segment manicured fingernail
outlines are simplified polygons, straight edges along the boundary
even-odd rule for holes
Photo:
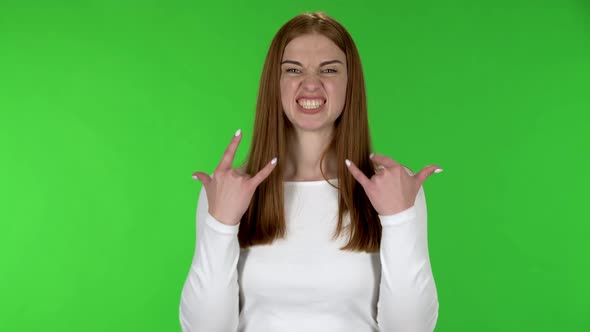
[[[351,164],[351,162],[347,159],[345,159],[345,162],[347,166],[350,166]]]
[[[438,168],[436,169],[435,169],[434,173],[439,173],[443,171],[443,169]]]
[[[193,175],[192,178],[196,180],[200,180],[199,179],[196,175]]]
[[[275,157],[271,160],[271,164],[275,164],[277,161],[277,157]]]
[[[235,132],[234,136],[236,137],[240,135],[241,131],[241,129],[239,129]]]
[[[372,159],[374,155],[374,153],[371,153],[370,155],[370,159]]]

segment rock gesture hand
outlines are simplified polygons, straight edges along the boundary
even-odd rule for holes
[[[207,194],[208,206],[208,210],[209,214],[222,223],[228,225],[234,226],[240,223],[241,218],[247,209],[254,193],[259,184],[265,180],[276,166],[277,158],[274,158],[253,177],[243,174],[232,168],[232,166],[237,149],[242,137],[241,130],[238,129],[224,153],[220,162],[210,178],[207,173],[201,172],[194,172],[192,177],[202,182]]]
[[[411,175],[406,172],[402,165],[387,156],[378,154],[374,154],[369,158],[378,165],[378,169],[374,175],[369,179],[365,175],[356,165],[347,159],[346,163],[353,177],[361,184],[374,208],[380,216],[392,215],[405,210],[413,206],[418,192],[424,181],[432,174],[442,172],[439,166],[433,165],[427,166],[415,175]]]

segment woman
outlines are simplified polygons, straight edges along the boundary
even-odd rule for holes
[[[430,165],[416,175],[389,157],[371,152],[364,81],[360,58],[351,36],[339,23],[322,12],[298,15],[285,24],[274,37],[267,55],[261,78],[252,143],[246,162],[240,169],[232,169],[232,163],[241,138],[241,131],[237,130],[214,173],[194,172],[194,177],[203,183],[197,206],[197,239],[192,265],[181,294],[180,323],[183,331],[241,331],[245,332],[334,331],[433,331],[438,315],[438,299],[428,254],[426,224],[426,201],[421,183],[439,167]]]

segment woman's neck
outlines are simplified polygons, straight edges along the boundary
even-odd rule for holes
[[[285,161],[283,171],[285,181],[312,181],[325,179],[322,175],[322,170],[326,178],[331,179],[337,177],[337,170],[334,151],[328,151],[325,156],[320,171],[320,162],[322,155],[329,146],[332,140],[333,128],[323,128],[323,130],[307,131],[297,130],[296,127],[289,137],[288,156]]]

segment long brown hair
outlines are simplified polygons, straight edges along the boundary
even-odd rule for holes
[[[345,54],[348,74],[345,105],[342,114],[336,119],[332,140],[321,155],[320,169],[325,180],[331,185],[339,190],[339,203],[338,222],[333,239],[337,238],[347,230],[349,242],[341,250],[373,252],[379,252],[382,227],[376,211],[370,202],[363,188],[350,173],[345,164],[345,159],[352,160],[363,173],[369,177],[376,173],[369,155],[373,151],[368,125],[367,107],[364,77],[359,54],[353,39],[343,26],[323,12],[314,12],[297,15],[281,27],[272,41],[265,60],[260,82],[253,135],[249,152],[243,166],[244,172],[251,175],[258,173],[273,157],[278,156],[278,164],[268,177],[257,187],[247,211],[241,218],[238,237],[241,248],[263,244],[271,244],[276,238],[284,238],[286,234],[286,226],[284,210],[284,165],[280,160],[287,160],[287,141],[293,137],[293,126],[283,112],[279,87],[280,73],[280,63],[286,45],[293,39],[304,34],[315,33],[321,34],[332,40]],[[338,187],[331,184],[324,174],[321,166],[328,151],[334,151],[337,158]],[[344,227],[343,218],[347,211],[350,216],[350,227]]]

